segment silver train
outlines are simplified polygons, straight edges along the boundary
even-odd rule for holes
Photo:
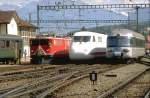
[[[129,62],[130,61],[141,60],[139,59],[145,55],[145,39],[143,35],[139,33],[126,29],[116,29],[114,30],[113,30],[111,35],[109,37],[108,35],[107,42],[107,58],[119,58],[125,60]]]

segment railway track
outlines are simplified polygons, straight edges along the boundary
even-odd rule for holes
[[[42,66],[38,67],[34,67],[31,69],[23,71],[25,70],[21,71],[23,70],[21,70],[10,72],[1,73],[0,76],[0,83],[10,81],[14,81],[23,79],[32,78],[36,78],[41,77],[45,75],[50,72],[52,72],[56,71],[54,72],[64,70],[69,68],[73,65],[58,65],[56,66],[48,66],[46,67]]]
[[[55,70],[56,73],[49,73],[49,74],[45,76],[32,81],[27,83],[28,84],[23,85],[19,87],[16,87],[16,89],[14,89],[11,91],[7,93],[2,96],[0,96],[0,97],[6,96],[4,98],[7,96],[5,95],[8,95],[13,92],[14,94],[14,92],[18,92],[18,89],[20,91],[25,88],[25,89],[29,89],[28,90],[23,92],[23,93],[34,92],[32,91],[43,89],[47,87],[48,85],[49,87],[48,83],[49,83],[53,84],[50,82],[55,82],[56,84],[56,81],[60,80],[61,81],[63,79],[68,79],[66,77],[72,76],[71,72],[70,72],[65,75],[62,74],[62,72],[61,70],[61,74],[57,74],[57,73]],[[17,94],[17,96],[21,94],[22,95],[21,91],[19,94]],[[82,70],[86,67],[85,66],[81,68],[83,69]],[[89,67],[88,65],[87,69]],[[37,87],[38,84],[38,89]],[[12,98],[12,95],[11,96]]]
[[[76,81],[80,79],[88,76],[90,71],[96,70],[98,72],[102,72],[106,71],[111,70],[114,68],[122,67],[120,66],[106,66],[105,64],[105,67],[99,66],[94,65],[86,66],[88,65],[84,66],[78,65],[80,66],[72,67],[68,70],[70,71],[66,71],[63,69],[59,72],[61,73],[52,73],[54,74],[48,73],[47,75],[40,78],[36,78],[36,80],[31,81],[25,84],[19,86],[1,94],[0,98],[14,98],[28,94],[31,98],[34,97],[39,98],[43,98],[52,93],[56,90],[62,87],[70,84],[71,83]]]
[[[130,77],[126,80],[114,87],[105,92],[96,98],[142,98],[140,97],[144,98],[144,96],[148,89],[150,89],[150,78],[147,82],[146,80],[141,80],[145,78],[141,78],[144,77],[147,73],[148,77],[147,75],[148,78],[150,75],[150,68],[148,68],[142,71],[137,74],[136,74],[131,77]],[[140,87],[137,86],[141,85],[140,86]],[[133,85],[135,86],[132,86]]]
[[[150,90],[145,94],[144,98],[150,98]]]

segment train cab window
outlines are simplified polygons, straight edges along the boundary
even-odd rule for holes
[[[74,42],[90,42],[91,38],[91,36],[74,36],[73,39]]]
[[[33,45],[49,45],[49,43],[48,39],[32,39],[31,41],[30,39],[30,44]]]
[[[107,42],[109,48],[110,47],[129,47],[130,45],[130,38],[122,36],[118,37],[119,36],[109,36],[107,40],[108,44]]]
[[[73,39],[74,42],[80,42],[81,36],[74,36]]]
[[[6,41],[6,47],[9,47],[10,45],[10,41]]]
[[[91,36],[83,36],[83,42],[90,42]]]
[[[37,39],[32,39],[30,44],[34,46],[35,45],[39,45],[39,40]]]
[[[48,39],[41,39],[40,41],[40,45],[48,45]]]

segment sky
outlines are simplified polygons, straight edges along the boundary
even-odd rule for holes
[[[87,4],[91,5],[100,4],[131,4],[146,3],[150,3],[150,0],[0,0],[0,10],[17,10],[18,13],[21,18],[25,20],[28,19],[28,14],[31,13],[32,13],[32,17],[34,17],[34,15],[36,19],[36,14],[37,12],[36,13],[37,4],[47,4],[45,5],[50,4],[52,5],[56,3],[54,2],[60,2],[65,1],[65,4],[72,4],[72,2],[76,2],[73,4]],[[105,17],[106,19],[110,19],[110,18],[114,19],[114,17],[117,17],[117,19],[126,19],[128,16],[128,11],[132,10],[130,9],[123,10],[121,9],[105,9],[104,11],[100,11],[104,13],[102,15],[100,12],[96,11],[97,15],[93,15],[96,14],[91,12],[85,11],[83,9],[82,13],[86,13],[87,12],[86,17],[86,18],[91,19],[100,19]],[[73,14],[77,14],[77,15],[79,14],[72,11],[69,12],[66,12],[66,17],[68,16],[69,18],[73,18],[73,16],[77,16]],[[52,13],[56,16],[62,16],[58,14]],[[63,17],[54,17],[57,19],[58,19]],[[87,17],[88,15],[91,17]],[[67,13],[72,13],[70,14]],[[113,14],[116,13],[118,14]],[[110,10],[110,14],[109,12]],[[113,13],[111,12],[115,12]],[[83,18],[85,18],[84,16]],[[90,15],[89,14],[90,12]]]
[[[0,5],[5,5],[5,4],[9,5],[13,5],[22,6],[27,4],[33,1],[37,1],[38,2],[40,0],[0,0]]]
[[[82,1],[88,4],[107,4],[110,3],[108,4],[119,3],[147,3],[150,1],[148,0],[79,0],[81,1]],[[0,5],[6,4],[11,5],[13,5],[22,6],[34,1],[38,1],[37,2],[40,0],[0,0]],[[66,1],[73,1],[77,2],[78,0],[63,0]],[[59,0],[54,0],[57,1]]]

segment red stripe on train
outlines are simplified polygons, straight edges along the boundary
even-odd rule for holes
[[[91,53],[91,55],[96,55],[94,56],[102,55],[106,55],[106,52],[95,52]]]

